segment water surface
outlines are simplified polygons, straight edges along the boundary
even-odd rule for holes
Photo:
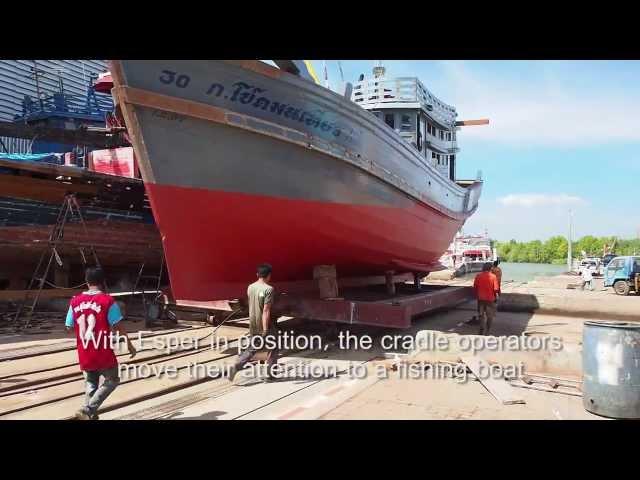
[[[529,263],[512,263],[504,262],[499,264],[503,272],[502,279],[503,282],[507,281],[524,282],[532,281],[535,277],[559,275],[567,271],[566,265],[543,264]],[[461,278],[470,279],[475,277],[476,273],[471,273]]]

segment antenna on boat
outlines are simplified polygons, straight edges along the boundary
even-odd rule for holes
[[[353,92],[353,86],[350,82],[346,82],[344,77],[344,73],[342,67],[341,61],[337,60],[339,70],[341,79],[341,84],[338,93],[342,94],[346,98],[350,100]]]
[[[31,73],[29,76],[33,77],[35,81],[36,95],[38,99],[41,109],[44,109],[43,105],[42,92],[40,88],[40,84],[39,79],[40,76],[44,76],[47,74],[38,68],[37,61],[33,59],[33,65],[30,69]]]
[[[374,78],[377,78],[384,77],[386,70],[384,66],[383,65],[381,60],[376,60],[375,65],[373,69],[373,74]]]
[[[60,68],[55,69],[58,77],[58,86],[60,94],[64,94],[64,87],[63,74],[67,71],[63,68],[58,67]]]

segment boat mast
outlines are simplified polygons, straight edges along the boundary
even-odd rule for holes
[[[42,96],[40,87],[39,78],[40,76],[44,76],[45,74],[43,71],[39,70],[36,60],[33,60],[33,67],[31,67],[31,71],[35,81],[36,93],[40,106],[41,110],[44,109]]]
[[[343,70],[342,68],[341,61],[338,60],[337,63],[338,63],[339,71],[341,76],[341,80],[344,84],[344,81],[345,83]]]
[[[385,67],[383,65],[381,60],[376,60],[374,65],[373,72],[374,78],[384,77],[386,71]]]
[[[326,60],[323,60],[323,68],[324,84],[325,88],[329,89],[328,75],[327,68]]]

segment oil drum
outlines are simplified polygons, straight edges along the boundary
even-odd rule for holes
[[[640,323],[599,321],[585,321],[583,332],[583,405],[586,410],[597,415],[613,418],[634,419],[640,418]]]

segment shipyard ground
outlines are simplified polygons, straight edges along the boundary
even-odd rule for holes
[[[130,374],[106,401],[100,413],[100,419],[371,419],[601,419],[584,410],[579,390],[567,393],[566,389],[509,387],[524,403],[504,404],[492,395],[483,383],[471,375],[465,383],[454,376],[420,375],[407,378],[399,367],[426,361],[433,366],[451,364],[460,360],[460,352],[412,352],[406,348],[382,349],[376,341],[371,349],[340,349],[334,338],[326,350],[290,350],[282,353],[279,362],[293,372],[303,364],[308,369],[302,374],[295,373],[268,384],[244,371],[233,384],[224,378],[193,374],[189,366],[194,363],[211,367],[222,367],[233,362],[237,351],[233,340],[246,333],[246,318],[222,326],[215,335],[231,341],[228,345],[210,348],[212,328],[183,315],[177,328],[158,328],[145,334],[146,344],[132,362],[123,351],[119,358],[122,363],[147,367]],[[0,419],[69,419],[82,403],[84,384],[78,368],[74,342],[63,330],[61,316],[53,317],[28,334],[16,334],[6,330],[0,334]],[[581,379],[581,343],[583,321],[600,317],[596,314],[585,317],[568,310],[567,314],[500,311],[497,316],[492,333],[497,339],[515,335],[541,339],[551,337],[563,339],[560,352],[480,351],[475,353],[492,364],[525,363],[527,373],[579,383]],[[469,302],[447,311],[435,312],[416,319],[409,330],[366,330],[374,339],[390,333],[415,336],[419,332],[454,338],[477,338],[477,325],[466,323],[475,312],[475,303]],[[552,280],[542,282],[544,286],[513,286],[535,297],[554,296],[565,298],[565,308],[575,304],[579,310],[594,299],[613,310],[637,312],[638,296],[620,297],[610,291],[583,292],[562,288],[562,278],[554,289]],[[291,319],[280,323],[280,327],[301,334],[323,331],[320,324]],[[170,351],[154,339],[187,340]],[[126,326],[132,332],[142,329],[142,322],[128,322]],[[354,376],[345,372],[356,364],[362,373]],[[338,375],[319,376],[318,372],[338,371]],[[177,369],[174,377],[167,377],[168,367]],[[194,345],[193,339],[204,339],[200,345]],[[361,328],[354,332],[363,335]]]

